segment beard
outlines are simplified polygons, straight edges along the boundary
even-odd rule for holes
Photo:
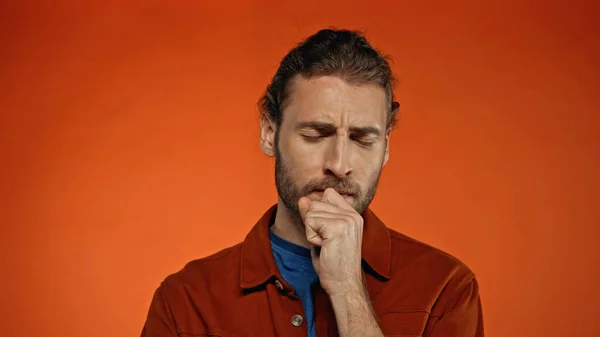
[[[312,193],[318,191],[323,191],[328,188],[333,188],[339,193],[343,193],[351,195],[354,201],[351,205],[357,213],[362,214],[369,206],[375,195],[381,173],[381,167],[363,193],[359,185],[346,178],[339,178],[333,175],[329,175],[319,179],[316,178],[312,179],[302,186],[297,186],[293,173],[293,169],[281,154],[278,147],[278,142],[276,142],[275,171],[275,180],[279,198],[287,209],[293,221],[298,225],[303,225],[301,214],[298,205],[299,199]]]

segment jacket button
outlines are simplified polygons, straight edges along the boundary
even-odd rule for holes
[[[302,325],[303,321],[303,317],[300,315],[294,315],[293,317],[292,315],[291,321],[292,325],[296,327]]]
[[[275,284],[279,291],[282,291],[283,290],[283,286],[281,282],[279,280],[275,280]]]

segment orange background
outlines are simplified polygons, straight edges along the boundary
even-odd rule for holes
[[[394,57],[393,67],[401,82],[396,92],[401,102],[401,121],[391,140],[391,160],[385,168],[373,209],[393,228],[441,248],[465,261],[479,275],[488,336],[600,336],[599,178],[600,166],[600,30],[598,1],[504,2],[489,4],[444,1],[430,2],[281,1],[182,1],[151,1],[105,4],[38,1],[5,1],[0,5],[1,51],[0,77],[1,233],[0,323],[2,336],[139,336],[153,292],[163,278],[190,261],[241,241],[251,226],[276,199],[272,161],[261,154],[258,144],[258,113],[255,104],[286,51],[302,38],[330,25],[363,30],[375,45]]]

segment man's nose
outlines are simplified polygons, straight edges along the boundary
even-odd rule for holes
[[[332,140],[331,145],[327,152],[324,168],[325,174],[330,175],[334,175],[340,178],[348,176],[352,171],[350,153],[347,136],[337,134]]]

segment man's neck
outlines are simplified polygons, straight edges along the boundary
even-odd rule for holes
[[[288,209],[284,205],[279,199],[274,222],[271,229],[276,235],[285,240],[303,247],[309,248],[311,247],[310,243],[306,240],[305,228],[302,223],[297,223],[290,214]]]

